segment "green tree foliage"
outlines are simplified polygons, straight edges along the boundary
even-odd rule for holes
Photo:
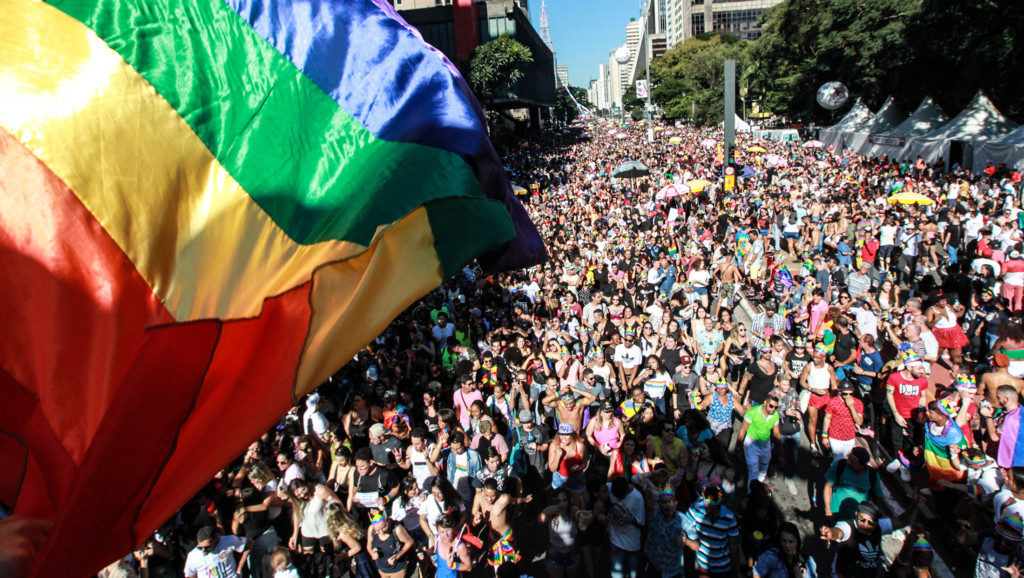
[[[635,85],[630,85],[622,95],[623,107],[634,121],[638,121],[644,118],[644,110],[645,100],[638,97]]]
[[[893,89],[910,52],[913,38],[907,31],[908,24],[919,14],[921,0],[787,0],[767,12],[762,19],[763,36],[751,46],[751,56],[755,64],[748,79],[750,92],[764,95],[766,104],[770,110],[809,114],[824,119],[830,114],[816,105],[816,90],[823,83],[837,79],[847,85],[852,95],[861,97],[871,106],[879,106]]]
[[[515,98],[513,88],[524,75],[523,68],[534,60],[529,48],[510,37],[506,32],[497,38],[476,48],[471,56],[469,80],[471,86],[484,108],[488,108],[499,98]]]
[[[1024,92],[1020,88],[1020,80],[1024,75],[1024,4],[1019,0],[923,0],[919,11],[907,20],[906,35],[911,50],[896,80],[894,94],[910,107],[915,106],[925,95],[931,95],[950,113],[954,114],[968,102],[979,89],[989,96],[1002,112],[1018,122],[1024,119]]]
[[[692,37],[651,62],[651,76],[653,85],[652,100],[660,107],[663,117],[670,120],[687,118],[697,124],[710,125],[721,123],[724,116],[724,61],[737,60],[737,71],[741,72],[747,68],[747,43],[729,34],[715,33]]]
[[[579,109],[566,92],[564,88],[559,87],[556,98],[555,113],[555,117],[562,122],[568,123],[573,121],[580,116]],[[593,105],[589,101],[587,95],[587,90],[579,87],[568,86],[574,97],[582,106],[592,109]]]

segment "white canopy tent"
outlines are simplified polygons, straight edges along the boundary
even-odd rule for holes
[[[734,125],[736,132],[751,132],[751,128],[750,124],[746,122],[741,118],[737,115],[735,115]],[[720,127],[724,128],[724,122],[720,123]]]
[[[845,144],[844,139],[847,134],[852,134],[860,131],[863,127],[872,122],[875,116],[859,97],[848,113],[835,125],[819,132],[819,140],[823,142],[825,146],[833,148],[837,153],[842,151]]]
[[[859,153],[870,144],[869,139],[870,135],[882,133],[893,129],[908,117],[890,95],[875,115],[872,121],[868,123],[854,133],[845,135],[843,139],[845,147]]]
[[[949,117],[930,96],[926,96],[910,116],[891,130],[884,132],[872,132],[865,144],[858,152],[869,157],[881,157],[898,158],[908,138],[921,136],[936,130],[944,125],[949,121]]]
[[[952,120],[939,129],[924,135],[909,139],[901,154],[903,159],[915,159],[920,156],[928,163],[933,163],[941,157],[949,168],[952,163],[962,163],[966,166],[973,166],[973,148],[983,142],[1001,138],[1017,128],[1017,124],[1005,118],[992,102],[979,91],[969,105]]]
[[[980,143],[975,147],[973,163],[973,169],[975,173],[979,173],[989,164],[997,166],[1001,163],[1014,170],[1024,170],[1024,125],[1002,137]]]

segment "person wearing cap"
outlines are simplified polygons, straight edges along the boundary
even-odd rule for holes
[[[573,424],[566,422],[561,422],[558,426],[556,439],[550,445],[548,451],[548,468],[552,473],[551,488],[556,489],[565,486],[578,506],[583,507],[584,503],[583,496],[586,485],[585,471],[589,461],[589,448],[582,438],[578,434]]]
[[[858,505],[853,519],[849,521],[840,521],[833,526],[821,527],[821,538],[827,542],[838,542],[839,550],[833,564],[834,575],[840,578],[881,578],[885,571],[885,554],[882,548],[882,537],[909,525],[916,519],[920,506],[924,501],[923,496],[918,496],[913,506],[894,519],[880,517],[879,510],[873,503],[865,501]]]
[[[204,578],[210,576],[229,578],[236,578],[240,577],[248,558],[252,543],[247,538],[231,535],[223,535],[217,526],[209,525],[199,529],[196,537],[198,545],[187,554],[184,569],[184,577],[189,578]]]
[[[369,432],[370,443],[369,446],[373,456],[373,461],[379,466],[392,470],[396,468],[398,463],[403,461],[403,444],[396,438],[388,433],[384,425],[376,423],[370,427]]]
[[[1001,577],[1010,575],[1003,569],[1010,567],[1015,561],[1020,569],[1021,547],[1024,540],[1024,519],[1019,513],[1007,511],[997,518],[995,528],[977,531],[972,531],[968,528],[961,528],[956,537],[957,543],[977,550],[977,558],[975,563],[973,577]]]
[[[834,462],[846,457],[854,447],[858,431],[864,424],[864,407],[863,402],[855,397],[855,385],[844,381],[839,388],[839,394],[831,399],[825,409],[825,413],[822,429],[822,443],[825,449],[831,449]]]
[[[1002,263],[1002,273],[1003,281],[1002,292],[1003,296],[1008,302],[1011,313],[1018,316],[1024,309],[1024,257],[1019,249],[1019,244],[1009,252],[1008,259]]]
[[[817,435],[819,412],[824,413],[831,400],[831,392],[838,391],[839,383],[832,366],[827,363],[828,349],[821,342],[814,347],[812,354],[812,362],[805,365],[799,377],[801,389],[807,393],[801,395],[807,395],[807,407],[808,417],[807,421],[808,433],[812,454],[819,456],[821,452]]]
[[[543,485],[547,472],[547,455],[551,439],[547,429],[536,425],[534,413],[528,409],[523,409],[518,412],[513,443],[519,444],[526,457],[527,465],[527,472],[523,479],[524,489],[529,492],[536,491]]]
[[[647,521],[647,538],[644,544],[644,553],[650,565],[663,577],[683,576],[685,544],[686,535],[683,529],[684,513],[677,509],[678,501],[675,493],[670,491],[660,491],[655,497],[656,508]]]
[[[739,538],[739,526],[737,517],[730,509],[721,504],[725,494],[719,486],[709,485],[685,513],[682,525],[685,536],[683,540],[684,545],[695,553],[697,571],[699,576],[716,577],[733,576],[735,571],[734,560],[743,559]]]

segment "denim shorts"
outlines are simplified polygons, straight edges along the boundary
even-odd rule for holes
[[[552,479],[551,488],[557,489],[563,486],[571,493],[578,493],[583,491],[586,486],[586,479],[584,473],[579,473],[573,474],[568,477],[563,476],[557,472],[552,473]]]

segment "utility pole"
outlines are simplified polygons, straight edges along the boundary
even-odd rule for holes
[[[726,60],[724,63],[724,74],[725,78],[724,95],[724,133],[723,156],[723,177],[727,176],[727,170],[731,168],[735,138],[735,60]]]

